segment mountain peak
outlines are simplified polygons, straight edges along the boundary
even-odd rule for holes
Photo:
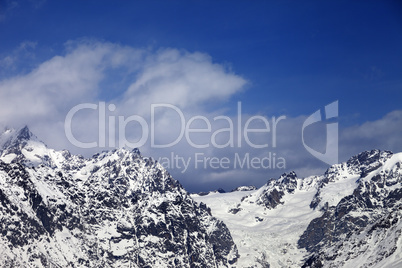
[[[0,134],[0,150],[3,150],[8,148],[9,147],[14,147],[22,142],[27,141],[33,138],[37,139],[35,135],[30,131],[28,126],[26,125],[18,129],[10,128],[6,127],[3,132],[3,133]]]
[[[0,136],[0,159],[5,162],[9,163],[13,161],[24,161],[28,165],[34,165],[42,163],[46,157],[44,156],[49,154],[48,149],[46,145],[41,141],[30,131],[28,126],[26,125],[18,129],[6,129]]]
[[[30,130],[29,129],[27,125],[25,125],[25,126],[19,129],[16,134],[16,139],[21,140],[28,140],[33,136],[34,136]]]
[[[1,236],[0,246],[5,253],[0,256],[0,267],[26,267],[37,261],[40,267],[56,266],[61,267],[83,266],[88,267],[147,267],[228,267],[237,261],[239,257],[236,246],[226,225],[212,216],[210,211],[206,206],[195,203],[178,181],[174,180],[162,166],[151,158],[140,156],[138,150],[131,151],[123,148],[103,152],[87,159],[71,154],[67,151],[56,151],[48,148],[36,140],[27,127],[23,128],[8,135],[15,141],[20,140],[19,147],[13,148],[9,147],[0,154],[0,188],[0,215],[4,216],[0,222],[0,229],[12,231]],[[28,256],[24,259],[13,256]]]
[[[394,154],[390,151],[382,151],[375,149],[377,150],[365,151],[357,155],[350,158],[346,163],[349,169],[352,171],[360,173],[363,178],[366,175],[370,172],[378,168],[384,164],[386,160],[387,160]]]

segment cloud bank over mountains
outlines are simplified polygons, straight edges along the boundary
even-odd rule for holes
[[[165,157],[174,160],[175,155],[190,163],[183,174],[184,161],[179,169],[172,161],[169,171],[190,190],[223,187],[229,188],[243,184],[262,184],[270,177],[274,177],[288,170],[295,170],[302,176],[321,172],[327,166],[309,154],[303,146],[301,139],[302,124],[309,115],[290,116],[286,115],[249,114],[247,110],[239,110],[241,103],[236,105],[239,94],[247,94],[247,87],[253,82],[232,71],[226,64],[216,63],[209,54],[170,48],[156,49],[146,48],[137,48],[99,41],[70,41],[65,44],[65,53],[48,59],[29,71],[0,81],[0,122],[3,126],[16,127],[27,124],[36,135],[51,147],[59,149],[67,149],[85,156],[119,145],[109,142],[123,136],[133,144],[144,136],[144,130],[139,121],[127,119],[134,115],[143,118],[149,127],[147,141],[140,151],[157,159]],[[384,150],[402,151],[400,140],[402,132],[402,110],[395,110],[374,121],[343,128],[340,120],[339,152],[341,161],[361,151],[376,148]],[[196,168],[194,160],[196,152],[204,157],[228,158],[233,162],[235,155],[271,159],[285,158],[286,164],[284,169],[272,167],[268,168],[216,168],[201,161]],[[84,142],[99,141],[100,133],[105,135],[105,148],[81,149],[68,142],[64,129],[66,116],[73,107],[84,103],[96,104],[96,109],[87,109],[77,112],[72,119],[71,130],[76,138]],[[325,122],[312,128],[304,134],[310,136],[310,145],[321,149],[325,138]],[[245,123],[254,116],[259,117],[250,123],[249,128],[258,129],[269,129],[269,131],[248,133],[249,144],[244,133]],[[152,130],[155,144],[169,144],[182,134],[182,138],[172,146],[165,148],[152,148]],[[183,134],[184,122],[190,129],[205,129],[203,133],[187,133],[190,138]],[[10,68],[17,69],[18,55],[13,55],[14,59],[7,62]],[[152,105],[161,103],[175,106],[176,110],[162,106],[152,112]],[[104,102],[104,122],[99,125],[100,110]],[[328,103],[317,103],[317,107],[312,107],[311,112],[323,107]],[[193,143],[206,148],[193,148],[188,139]],[[268,145],[263,148],[256,148],[250,144]],[[118,127],[125,121],[124,132]],[[275,125],[275,121],[281,116],[285,117]],[[151,128],[152,116],[155,124]],[[275,135],[276,147],[273,140]]]

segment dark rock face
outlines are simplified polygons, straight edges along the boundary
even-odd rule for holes
[[[231,190],[231,192],[242,191],[250,191],[258,189],[256,187],[256,186],[251,185],[249,186],[241,186],[234,188],[236,189]]]
[[[357,171],[361,173],[361,177],[365,177],[366,175],[382,166],[383,163],[393,155],[390,151],[385,151],[373,150],[371,151],[366,151],[354,156],[349,160],[347,162],[348,167],[353,170]]]
[[[357,187],[351,195],[346,196],[335,206],[326,208],[322,216],[311,221],[308,227],[299,239],[298,245],[312,254],[307,258],[303,267],[339,267],[343,265],[345,260],[356,258],[360,254],[365,254],[367,260],[370,265],[374,265],[392,254],[396,249],[398,240],[402,231],[401,221],[402,217],[402,173],[399,162],[391,171],[386,169],[379,171],[385,161],[393,155],[389,152],[374,151],[365,152],[350,159],[347,163],[348,168],[353,172],[360,174]],[[375,252],[370,252],[373,247],[381,248]],[[373,170],[375,174],[370,174]]]
[[[216,189],[218,190],[206,192],[200,192],[196,194],[200,196],[205,196],[212,193],[225,193],[227,192],[223,189],[221,188]]]
[[[295,172],[291,172],[288,174],[284,174],[277,180],[271,179],[273,180],[268,181],[266,190],[260,195],[257,201],[257,204],[262,205],[269,209],[274,209],[278,205],[283,203],[281,200],[285,193],[290,193],[290,194],[294,192],[297,186],[297,176]]]
[[[371,150],[373,151],[369,151],[363,152],[358,155],[351,158],[345,163],[340,164],[332,166],[325,172],[324,177],[319,183],[319,186],[317,192],[310,205],[311,208],[316,209],[321,200],[320,196],[322,187],[323,188],[331,182],[334,182],[339,179],[341,172],[346,171],[350,175],[356,175],[361,178],[365,177],[369,173],[381,167],[385,161],[389,159],[393,154],[388,151]]]
[[[13,147],[12,153],[16,155],[10,164],[0,160],[0,246],[4,253],[0,260],[0,267],[161,267],[202,267],[229,266],[235,263],[239,256],[231,235],[225,224],[211,216],[210,211],[205,205],[194,202],[178,182],[172,178],[162,166],[151,158],[142,157],[138,151],[117,150],[96,155],[89,159],[73,155],[65,151],[57,152],[50,149],[34,159],[47,159],[36,166],[27,158],[26,149],[32,147],[35,154],[35,148],[30,140],[33,136],[25,127],[7,144]],[[7,147],[0,152],[9,154],[11,149]]]

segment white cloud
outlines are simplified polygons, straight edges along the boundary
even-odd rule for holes
[[[2,70],[1,69],[0,75],[6,72],[15,71],[20,63],[25,59],[31,59],[35,57],[35,56],[34,52],[37,45],[37,42],[29,41],[24,41],[16,48],[10,53],[4,56],[0,54],[0,66]]]
[[[112,44],[94,43],[70,43],[70,50],[66,55],[60,56],[56,56],[42,63],[26,75],[16,76],[0,81],[0,121],[9,124],[24,122],[33,122],[43,120],[60,121],[72,106],[85,101],[97,101],[99,92],[99,84],[106,75],[107,68],[115,68],[126,64],[138,58],[141,53],[140,50],[132,49]],[[26,42],[20,46],[25,48],[34,44]]]
[[[7,125],[19,125],[27,123],[33,128],[45,135],[45,140],[49,135],[49,130],[60,126],[69,110],[75,105],[86,102],[98,103],[98,101],[107,101],[117,106],[116,115],[128,116],[137,114],[145,117],[149,116],[150,104],[162,102],[176,105],[184,109],[189,114],[200,109],[207,102],[227,99],[235,93],[243,89],[246,82],[243,78],[230,72],[220,65],[212,62],[211,58],[207,55],[199,52],[192,53],[175,49],[163,49],[156,51],[139,49],[108,43],[86,41],[67,41],[65,55],[58,55],[42,63],[25,75],[16,76],[0,81],[0,122]],[[97,128],[96,113],[75,117],[75,123],[78,133],[83,139],[97,136]],[[133,81],[123,90],[124,94],[118,96],[113,100],[104,99],[102,93],[111,89],[102,87],[102,82],[106,80],[117,80],[123,77],[128,81]],[[35,47],[34,43],[25,42],[20,48]],[[164,120],[169,125],[170,121],[169,117],[159,117],[159,124]]]
[[[75,52],[64,57],[60,56],[56,56],[40,65],[34,70],[27,75],[14,77],[0,82],[0,120],[9,123],[18,122],[22,120],[32,121],[40,119],[48,119],[54,116],[59,117],[64,110],[76,100],[83,98],[96,91],[96,85],[102,76],[96,69],[100,63],[100,56],[103,52],[98,50],[92,51],[89,50],[84,53],[79,53]]]
[[[158,51],[155,55],[149,56],[146,60],[144,68],[140,73],[137,80],[129,88],[125,96],[129,98],[135,98],[136,103],[149,105],[151,103],[159,103],[163,102],[173,104],[183,108],[191,107],[202,104],[207,101],[214,100],[225,100],[243,88],[246,83],[244,79],[224,69],[223,65],[214,64],[208,55],[200,53],[192,53],[179,51],[175,49],[166,49]]]
[[[343,158],[345,158],[349,156],[365,150],[377,149],[386,150],[391,150],[395,152],[402,152],[402,110],[397,110],[389,113],[377,120],[366,122],[362,124],[349,127],[342,131],[340,135],[341,147],[340,147]]]

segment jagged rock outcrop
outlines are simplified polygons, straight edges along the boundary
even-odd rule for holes
[[[236,189],[231,190],[231,192],[242,191],[252,191],[258,189],[255,186],[251,185],[249,186],[241,186],[234,188]]]
[[[239,261],[243,266],[260,267],[268,266],[277,267],[402,267],[402,153],[394,154],[388,151],[373,150],[360,153],[345,162],[331,166],[323,175],[304,178],[298,178],[294,172],[284,174],[277,179],[271,179],[262,187],[249,193],[241,194],[237,192],[219,195],[194,197],[198,202],[206,202],[213,214],[227,223],[239,248],[241,257]]]
[[[242,202],[255,202],[259,205],[261,205],[269,209],[274,209],[278,205],[283,203],[281,200],[285,193],[290,194],[294,192],[297,186],[297,177],[296,173],[292,171],[288,174],[284,174],[278,179],[272,179],[268,181],[266,185],[261,188],[259,192],[255,196],[257,197],[252,201],[248,201],[248,196],[243,199]]]
[[[141,156],[138,150],[131,151],[123,149],[98,154],[88,159],[71,154],[67,151],[56,151],[48,148],[41,142],[25,127],[18,131],[8,130],[0,139],[0,229],[1,267],[214,267],[218,266],[227,267],[235,263],[238,257],[236,246],[226,225],[212,216],[205,205],[196,203],[183,188],[178,181],[174,180],[162,166],[151,158]]]
[[[345,165],[349,171],[359,175],[357,182],[358,184],[351,194],[344,197],[335,205],[326,207],[322,216],[313,220],[298,241],[299,246],[308,250],[311,254],[304,264],[305,267],[340,267],[348,263],[350,259],[363,260],[367,268],[383,262],[396,251],[400,242],[402,230],[402,180],[401,157],[388,152],[381,152],[377,150],[369,152],[364,152],[350,159]]]

